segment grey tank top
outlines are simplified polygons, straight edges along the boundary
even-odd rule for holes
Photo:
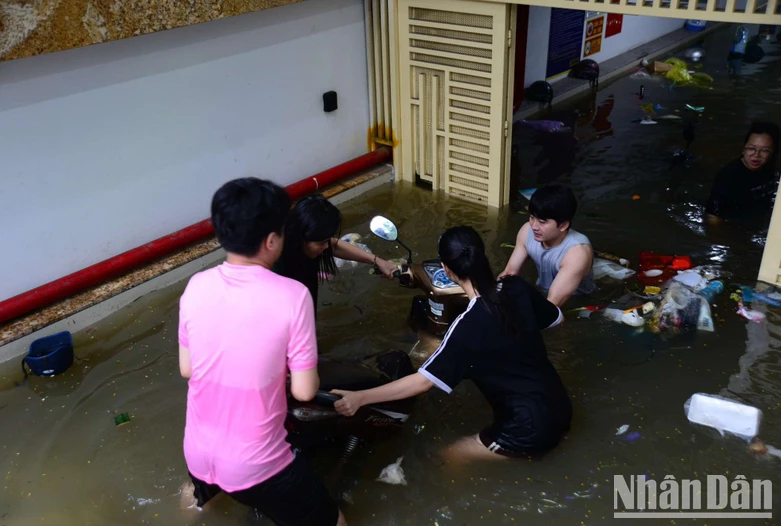
[[[551,284],[559,272],[561,262],[568,250],[574,246],[583,245],[591,246],[589,239],[584,235],[572,229],[558,246],[548,249],[544,248],[541,242],[535,240],[531,229],[529,229],[526,244],[528,254],[534,262],[538,270],[537,286],[546,291],[550,289]],[[577,295],[589,294],[595,291],[596,287],[593,280],[593,272],[589,271],[588,275],[584,277],[575,293]]]

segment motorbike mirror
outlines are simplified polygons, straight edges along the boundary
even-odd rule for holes
[[[398,230],[395,224],[387,218],[380,216],[375,216],[370,223],[370,229],[372,233],[384,240],[389,241],[396,241],[398,238]]]

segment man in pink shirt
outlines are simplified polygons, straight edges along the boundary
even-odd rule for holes
[[[283,248],[283,228],[291,203],[285,190],[269,181],[247,178],[228,182],[213,195],[211,213],[216,236],[228,254],[225,264],[193,275],[180,301],[179,344],[180,373],[189,380],[183,452],[194,487],[193,495],[201,507],[222,490],[244,505],[252,506],[281,526],[345,526],[344,518],[322,482],[313,475],[300,456],[295,457],[286,439],[284,422],[287,410],[286,381],[289,369],[292,395],[300,401],[312,400],[319,387],[313,303],[306,287],[271,271]]]

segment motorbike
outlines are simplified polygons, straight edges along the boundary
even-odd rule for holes
[[[447,277],[439,259],[426,260],[419,264],[413,262],[412,251],[399,239],[397,226],[384,216],[375,216],[370,223],[370,229],[374,235],[386,241],[397,243],[408,251],[407,262],[393,275],[398,279],[401,286],[420,289],[423,294],[413,297],[409,318],[410,327],[415,331],[425,331],[441,338],[458,316],[466,310],[469,300],[463,289]]]
[[[334,444],[343,448],[341,461],[346,462],[361,443],[374,441],[399,432],[409,416],[414,400],[410,399],[367,405],[361,408],[351,418],[339,415],[333,405],[340,397],[330,392],[334,389],[354,391],[374,388],[414,373],[415,369],[407,353],[399,350],[387,350],[365,358],[359,363],[352,363],[321,357],[318,363],[318,371],[321,381],[319,390],[313,400],[306,402],[297,401],[288,391],[288,408],[285,424],[291,446],[295,449],[309,453],[323,445]]]
[[[401,350],[387,350],[364,358],[359,362],[347,362],[321,357],[317,366],[321,384],[314,399],[308,402],[301,402],[292,397],[288,388],[288,410],[285,423],[289,441],[296,450],[310,453],[321,446],[332,444],[342,447],[341,463],[347,462],[361,443],[382,439],[399,432],[408,418],[415,400],[408,399],[363,406],[351,417],[342,417],[334,408],[334,404],[340,397],[330,392],[334,389],[353,391],[368,389],[386,384],[415,372],[410,355]],[[420,290],[424,293],[413,297],[409,318],[410,327],[420,335],[422,330],[441,338],[452,323],[467,307],[468,299],[462,288],[448,278],[439,260],[428,260],[418,264],[412,261],[412,252],[398,237],[398,229],[393,222],[381,216],[375,216],[370,223],[370,229],[379,239],[400,244],[408,253],[407,261],[393,274],[401,286]]]

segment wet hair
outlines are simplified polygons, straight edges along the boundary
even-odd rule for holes
[[[438,253],[441,261],[460,279],[469,279],[471,283],[479,294],[483,304],[491,313],[498,316],[503,327],[507,328],[507,323],[511,318],[507,313],[497,289],[497,283],[485,252],[484,242],[474,228],[467,226],[457,226],[447,229],[440,237],[438,243]]]
[[[211,204],[211,219],[217,239],[227,252],[249,257],[255,256],[260,249],[264,240],[273,232],[281,235],[290,207],[291,202],[286,190],[270,181],[250,177],[232,180],[226,183],[215,192]]]
[[[781,129],[775,123],[769,122],[754,122],[751,125],[744,139],[744,145],[747,144],[751,136],[756,134],[758,135],[765,134],[770,136],[773,147],[773,151],[767,163],[772,166],[776,166],[776,162],[779,152],[779,142],[781,138]]]
[[[562,185],[549,185],[538,188],[531,197],[529,207],[530,214],[541,220],[553,220],[559,225],[565,222],[572,222],[577,208],[577,201],[573,192],[570,188]]]
[[[318,242],[329,241],[328,248],[318,257],[317,266],[322,276],[335,275],[337,271],[333,253],[333,248],[330,244],[331,238],[339,237],[341,229],[341,214],[338,208],[321,195],[314,195],[303,198],[296,203],[290,212],[285,228],[285,235],[283,251],[281,258],[284,271],[287,276],[302,282],[301,273],[306,271],[308,258],[303,250],[303,243],[308,242]]]

